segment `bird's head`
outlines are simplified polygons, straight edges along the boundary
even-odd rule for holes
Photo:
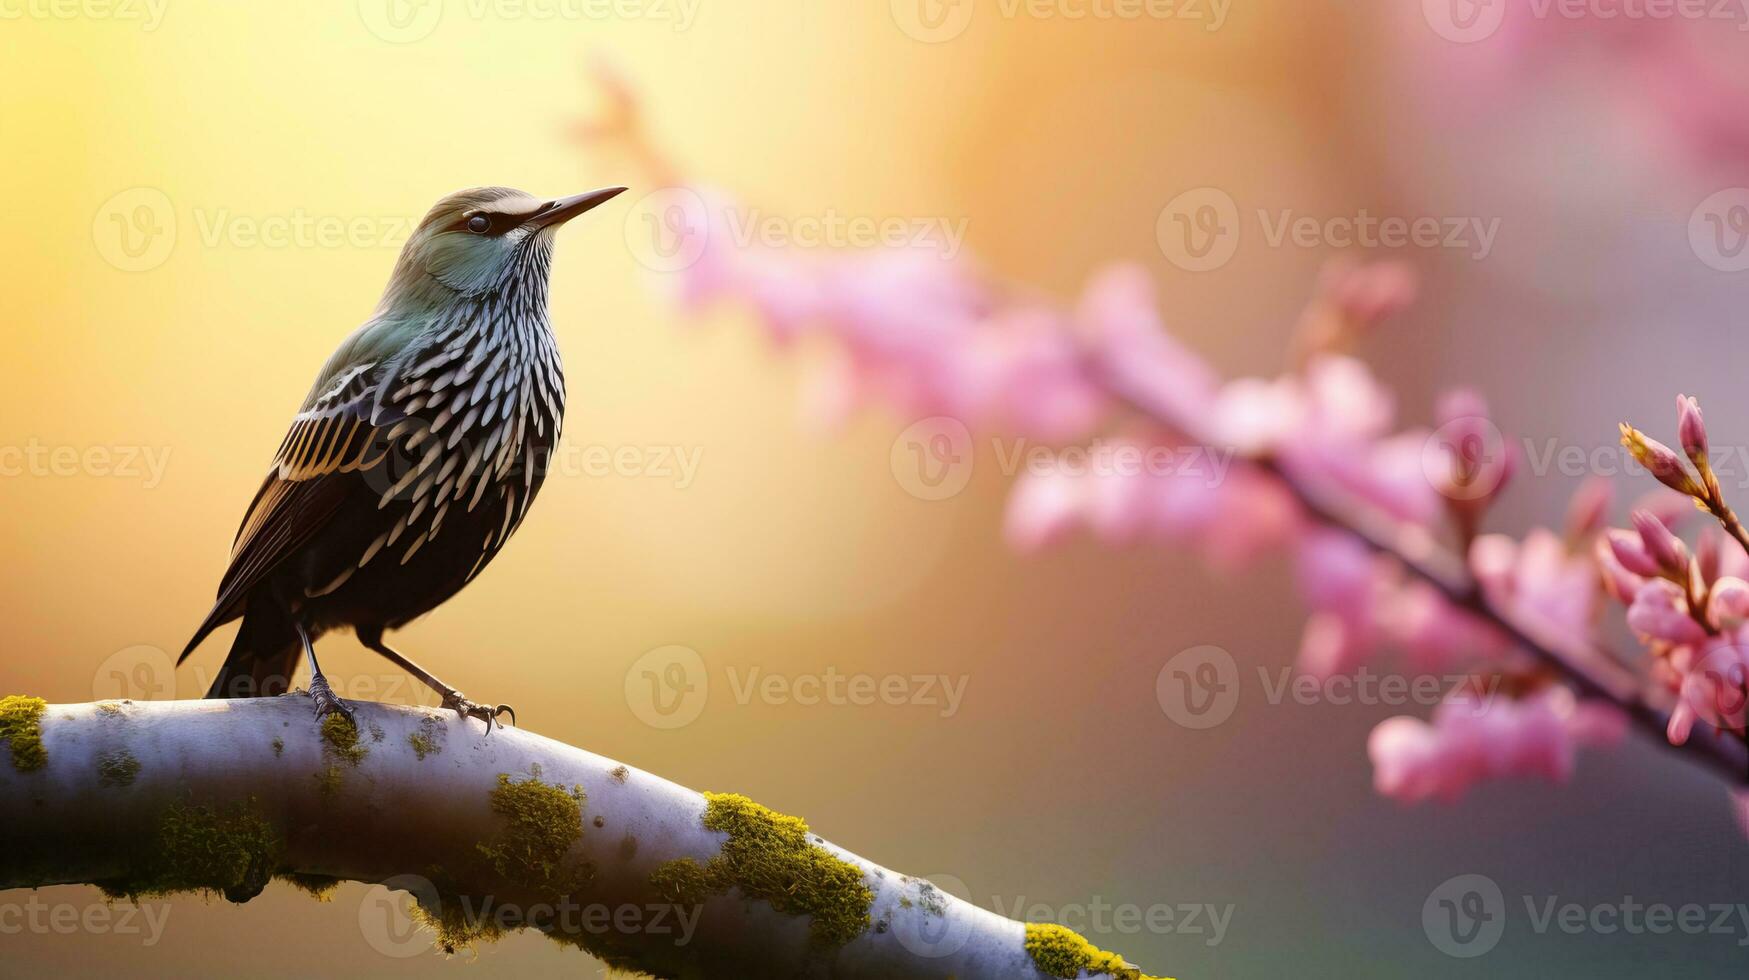
[[[444,198],[432,207],[405,243],[383,301],[384,309],[408,305],[437,305],[490,292],[528,288],[545,290],[554,234],[560,225],[624,192],[624,187],[613,187],[557,199],[541,199],[512,188],[484,187],[459,191]]]

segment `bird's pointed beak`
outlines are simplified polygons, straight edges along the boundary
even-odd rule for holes
[[[626,187],[609,187],[547,202],[524,222],[530,226],[539,228],[561,224],[610,200],[625,191]]]

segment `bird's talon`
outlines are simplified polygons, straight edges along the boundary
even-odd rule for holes
[[[335,695],[324,677],[318,676],[310,683],[309,695],[314,703],[317,720],[320,721],[333,714],[339,714],[356,726],[356,719],[354,711],[346,702]]]
[[[515,712],[507,705],[499,705],[495,708],[477,704],[465,698],[458,692],[451,692],[443,701],[444,706],[453,710],[463,719],[472,718],[480,719],[485,723],[487,736],[496,727],[504,727],[502,722],[498,720],[500,715],[508,713],[515,722]]]

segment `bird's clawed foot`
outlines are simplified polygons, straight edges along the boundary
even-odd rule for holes
[[[488,736],[495,726],[501,728],[505,726],[499,718],[507,714],[513,724],[516,720],[516,714],[510,706],[503,704],[492,707],[483,706],[470,701],[456,691],[451,691],[443,698],[443,706],[456,711],[464,720],[471,717],[481,719],[486,724],[486,732]]]
[[[334,714],[338,714],[357,725],[353,710],[347,703],[334,694],[325,677],[318,672],[313,677],[309,687],[309,694],[314,704],[317,720],[321,721]]]

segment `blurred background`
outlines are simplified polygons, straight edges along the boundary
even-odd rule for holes
[[[1717,443],[1749,434],[1740,340],[1749,277],[1749,13],[1735,8],[1610,18],[1622,5],[1316,0],[862,2],[343,0],[270,5],[171,0],[0,0],[1,448],[3,689],[60,702],[200,695],[230,641],[227,629],[175,675],[166,666],[209,606],[238,521],[319,364],[374,305],[410,223],[443,193],[483,183],[562,193],[649,178],[580,145],[575,128],[599,108],[582,66],[606,55],[643,94],[654,135],[681,169],[786,222],[826,215],[950,223],[989,270],[1071,300],[1091,271],[1119,258],[1151,268],[1172,329],[1229,373],[1274,373],[1320,264],[1339,254],[1405,258],[1424,276],[1423,302],[1363,347],[1411,422],[1427,422],[1438,388],[1474,382],[1508,432],[1611,459],[1618,419],[1667,420],[1676,391],[1700,396]],[[797,420],[801,362],[773,352],[740,312],[685,316],[650,285],[635,204],[615,202],[565,230],[554,267],[553,314],[570,381],[566,459],[519,536],[479,583],[402,635],[402,649],[476,698],[513,702],[527,727],[701,789],[745,792],[851,849],[1011,915],[1060,920],[1159,974],[1200,977],[1630,977],[1675,962],[1690,976],[1740,975],[1749,922],[1698,935],[1540,929],[1528,904],[1749,903],[1749,852],[1713,780],[1632,739],[1618,752],[1586,755],[1571,785],[1489,784],[1454,806],[1401,807],[1372,793],[1364,739],[1391,706],[1271,704],[1253,683],[1226,724],[1197,732],[1172,723],[1155,697],[1155,677],[1179,650],[1214,643],[1251,670],[1292,664],[1303,616],[1279,562],[1220,577],[1189,554],[1080,544],[1021,560],[1000,541],[1006,478],[988,440],[962,493],[920,500],[891,463],[904,419],[872,412],[829,439]],[[175,900],[160,935],[3,925],[8,975],[595,975],[584,956],[526,934],[454,959],[383,940],[364,886],[347,885],[326,905],[278,885],[247,906]],[[1474,960],[1447,956],[1430,939],[1421,911],[1441,883],[1474,873],[1497,881],[1508,902],[1503,940]],[[1431,217],[1497,233],[1402,249],[1270,239],[1286,213],[1317,218]],[[823,678],[835,673],[946,679],[903,704],[815,704],[743,693],[749,677]],[[1160,229],[1174,199],[1207,187],[1234,201],[1241,231],[1229,260],[1200,272]],[[1588,471],[1525,471],[1493,524],[1515,532],[1550,522]],[[343,695],[408,701],[416,692],[347,637],[332,637],[322,656]],[[640,688],[652,649],[690,649],[708,686],[678,708]],[[95,888],[0,894],[0,906],[102,907]],[[1218,909],[1162,929],[1097,910]]]

